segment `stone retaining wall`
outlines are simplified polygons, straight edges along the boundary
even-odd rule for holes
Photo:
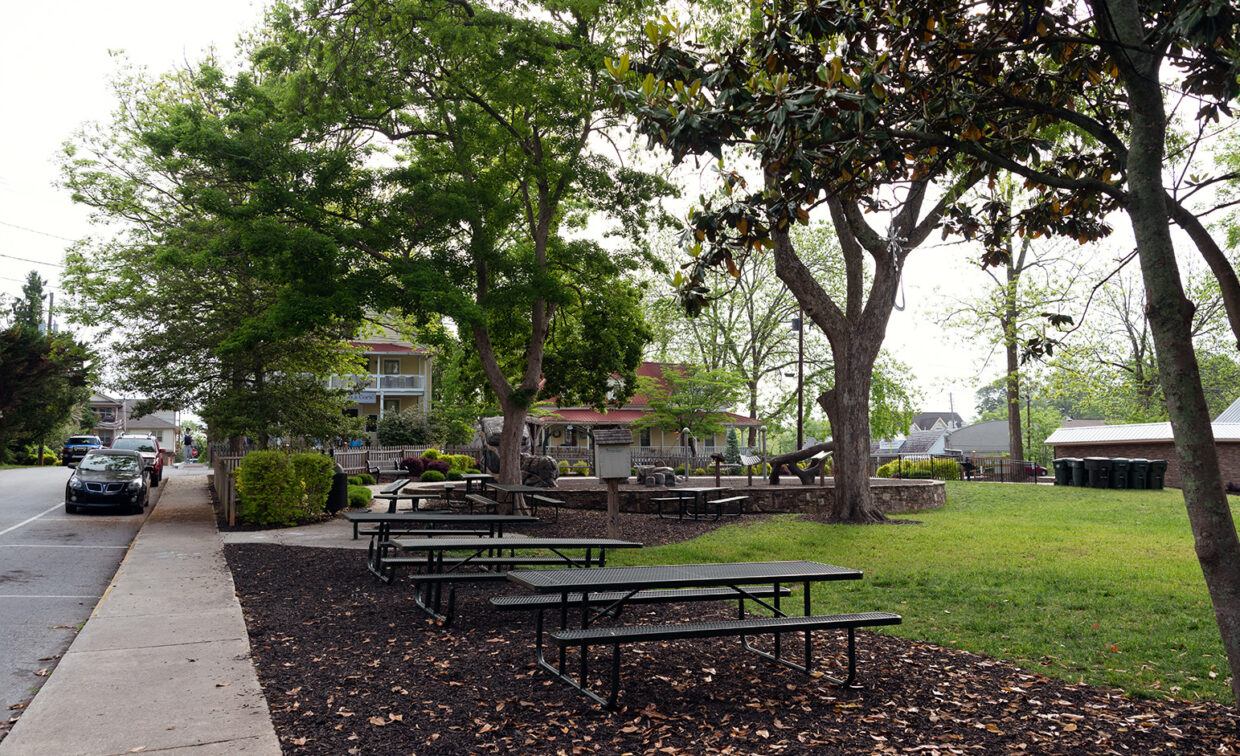
[[[832,511],[834,500],[834,487],[793,485],[747,487],[743,483],[733,487],[728,495],[748,495],[745,512],[785,513],[804,512],[818,514],[826,514]],[[886,515],[941,508],[945,503],[945,485],[941,480],[896,480],[874,479],[872,485],[877,506]],[[636,512],[654,512],[658,506],[649,499],[674,495],[675,489],[629,485],[621,485],[620,490],[621,511]],[[579,489],[559,488],[548,490],[547,495],[565,501],[567,507],[590,509],[606,509],[606,490],[601,488]]]

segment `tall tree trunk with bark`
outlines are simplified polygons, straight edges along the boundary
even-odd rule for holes
[[[1212,429],[1191,337],[1192,305],[1184,295],[1170,232],[1170,211],[1162,181],[1166,134],[1166,119],[1160,82],[1161,55],[1147,48],[1140,6],[1135,0],[1090,0],[1096,18],[1110,20],[1098,26],[1101,37],[1115,40],[1117,49],[1111,56],[1119,67],[1121,79],[1130,97],[1131,139],[1127,156],[1128,210],[1138,248],[1158,366],[1173,431],[1185,502],[1195,546],[1231,669],[1232,694],[1240,701],[1240,542],[1223,487]]]

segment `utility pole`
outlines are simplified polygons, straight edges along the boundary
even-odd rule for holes
[[[797,383],[797,416],[796,451],[803,449],[803,425],[804,421],[803,396],[803,364],[804,330],[803,307],[799,307],[796,327],[798,334],[798,360]]]

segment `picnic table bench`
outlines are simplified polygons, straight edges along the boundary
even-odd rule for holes
[[[850,685],[856,674],[855,630],[860,627],[900,624],[901,616],[885,612],[820,615],[811,614],[810,587],[813,582],[860,579],[861,571],[814,562],[801,561],[601,568],[592,570],[522,570],[509,572],[508,579],[542,594],[556,595],[556,601],[533,602],[538,611],[535,644],[537,663],[557,678],[609,709],[614,708],[620,691],[620,648],[630,643],[712,637],[738,636],[744,649],[783,666],[813,674],[812,631],[836,629],[847,630],[847,676],[842,679],[821,675],[824,679],[840,685]],[[700,600],[737,599],[739,613],[735,620],[599,627],[594,623],[603,617],[616,618],[627,603],[681,602],[696,594],[684,590],[698,591],[710,589]],[[605,698],[588,687],[589,648],[601,645],[612,646],[610,688]],[[543,609],[558,608],[561,618],[560,629],[546,634],[558,649],[558,665],[547,660],[544,650]],[[788,583],[803,583],[803,615],[791,615],[782,609],[780,600]],[[782,634],[800,631],[804,636],[803,664],[783,656]],[[752,646],[747,637],[752,635],[774,635],[772,653]],[[579,669],[576,680],[567,670],[567,649],[578,649]],[[744,602],[749,600],[771,612],[774,616],[746,616]],[[567,625],[569,610],[580,608],[581,627],[570,629]]]
[[[536,518],[518,515],[466,514],[437,511],[393,513],[361,512],[347,512],[344,517],[352,523],[356,539],[360,525],[369,525],[362,533],[371,537],[367,550],[366,565],[368,570],[385,582],[391,582],[394,566],[388,565],[389,553],[396,549],[393,539],[398,536],[445,537],[502,537],[505,525],[536,524]]]
[[[663,505],[673,502],[676,506],[676,519],[681,520],[688,518],[696,521],[708,518],[717,521],[724,516],[739,516],[743,514],[744,502],[748,500],[748,496],[734,496],[707,500],[708,495],[728,492],[730,489],[719,487],[680,487],[673,490],[671,496],[650,498],[657,505],[659,518],[670,519],[670,515],[665,513]],[[736,504],[735,512],[725,511],[725,505]]]
[[[495,537],[491,538],[459,538],[393,539],[393,545],[403,552],[422,556],[386,557],[383,566],[391,574],[397,566],[422,567],[420,571],[412,571],[409,578],[415,587],[415,603],[429,615],[450,625],[455,613],[456,584],[464,582],[485,582],[505,580],[507,570],[520,566],[560,565],[575,569],[606,566],[606,551],[618,548],[641,548],[641,543],[611,539],[593,538],[558,538]],[[445,612],[441,587],[447,583],[450,589]],[[584,555],[573,555],[568,551],[585,551]],[[503,517],[529,517],[514,515],[496,515]]]

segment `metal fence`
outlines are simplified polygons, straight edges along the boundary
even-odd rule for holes
[[[948,478],[969,481],[1032,483],[1043,482],[1053,477],[1047,470],[1034,462],[998,456],[971,456],[913,454],[875,455],[870,458],[870,476],[879,476],[879,468],[887,467],[882,477],[907,478]],[[955,478],[948,471],[955,469]]]

